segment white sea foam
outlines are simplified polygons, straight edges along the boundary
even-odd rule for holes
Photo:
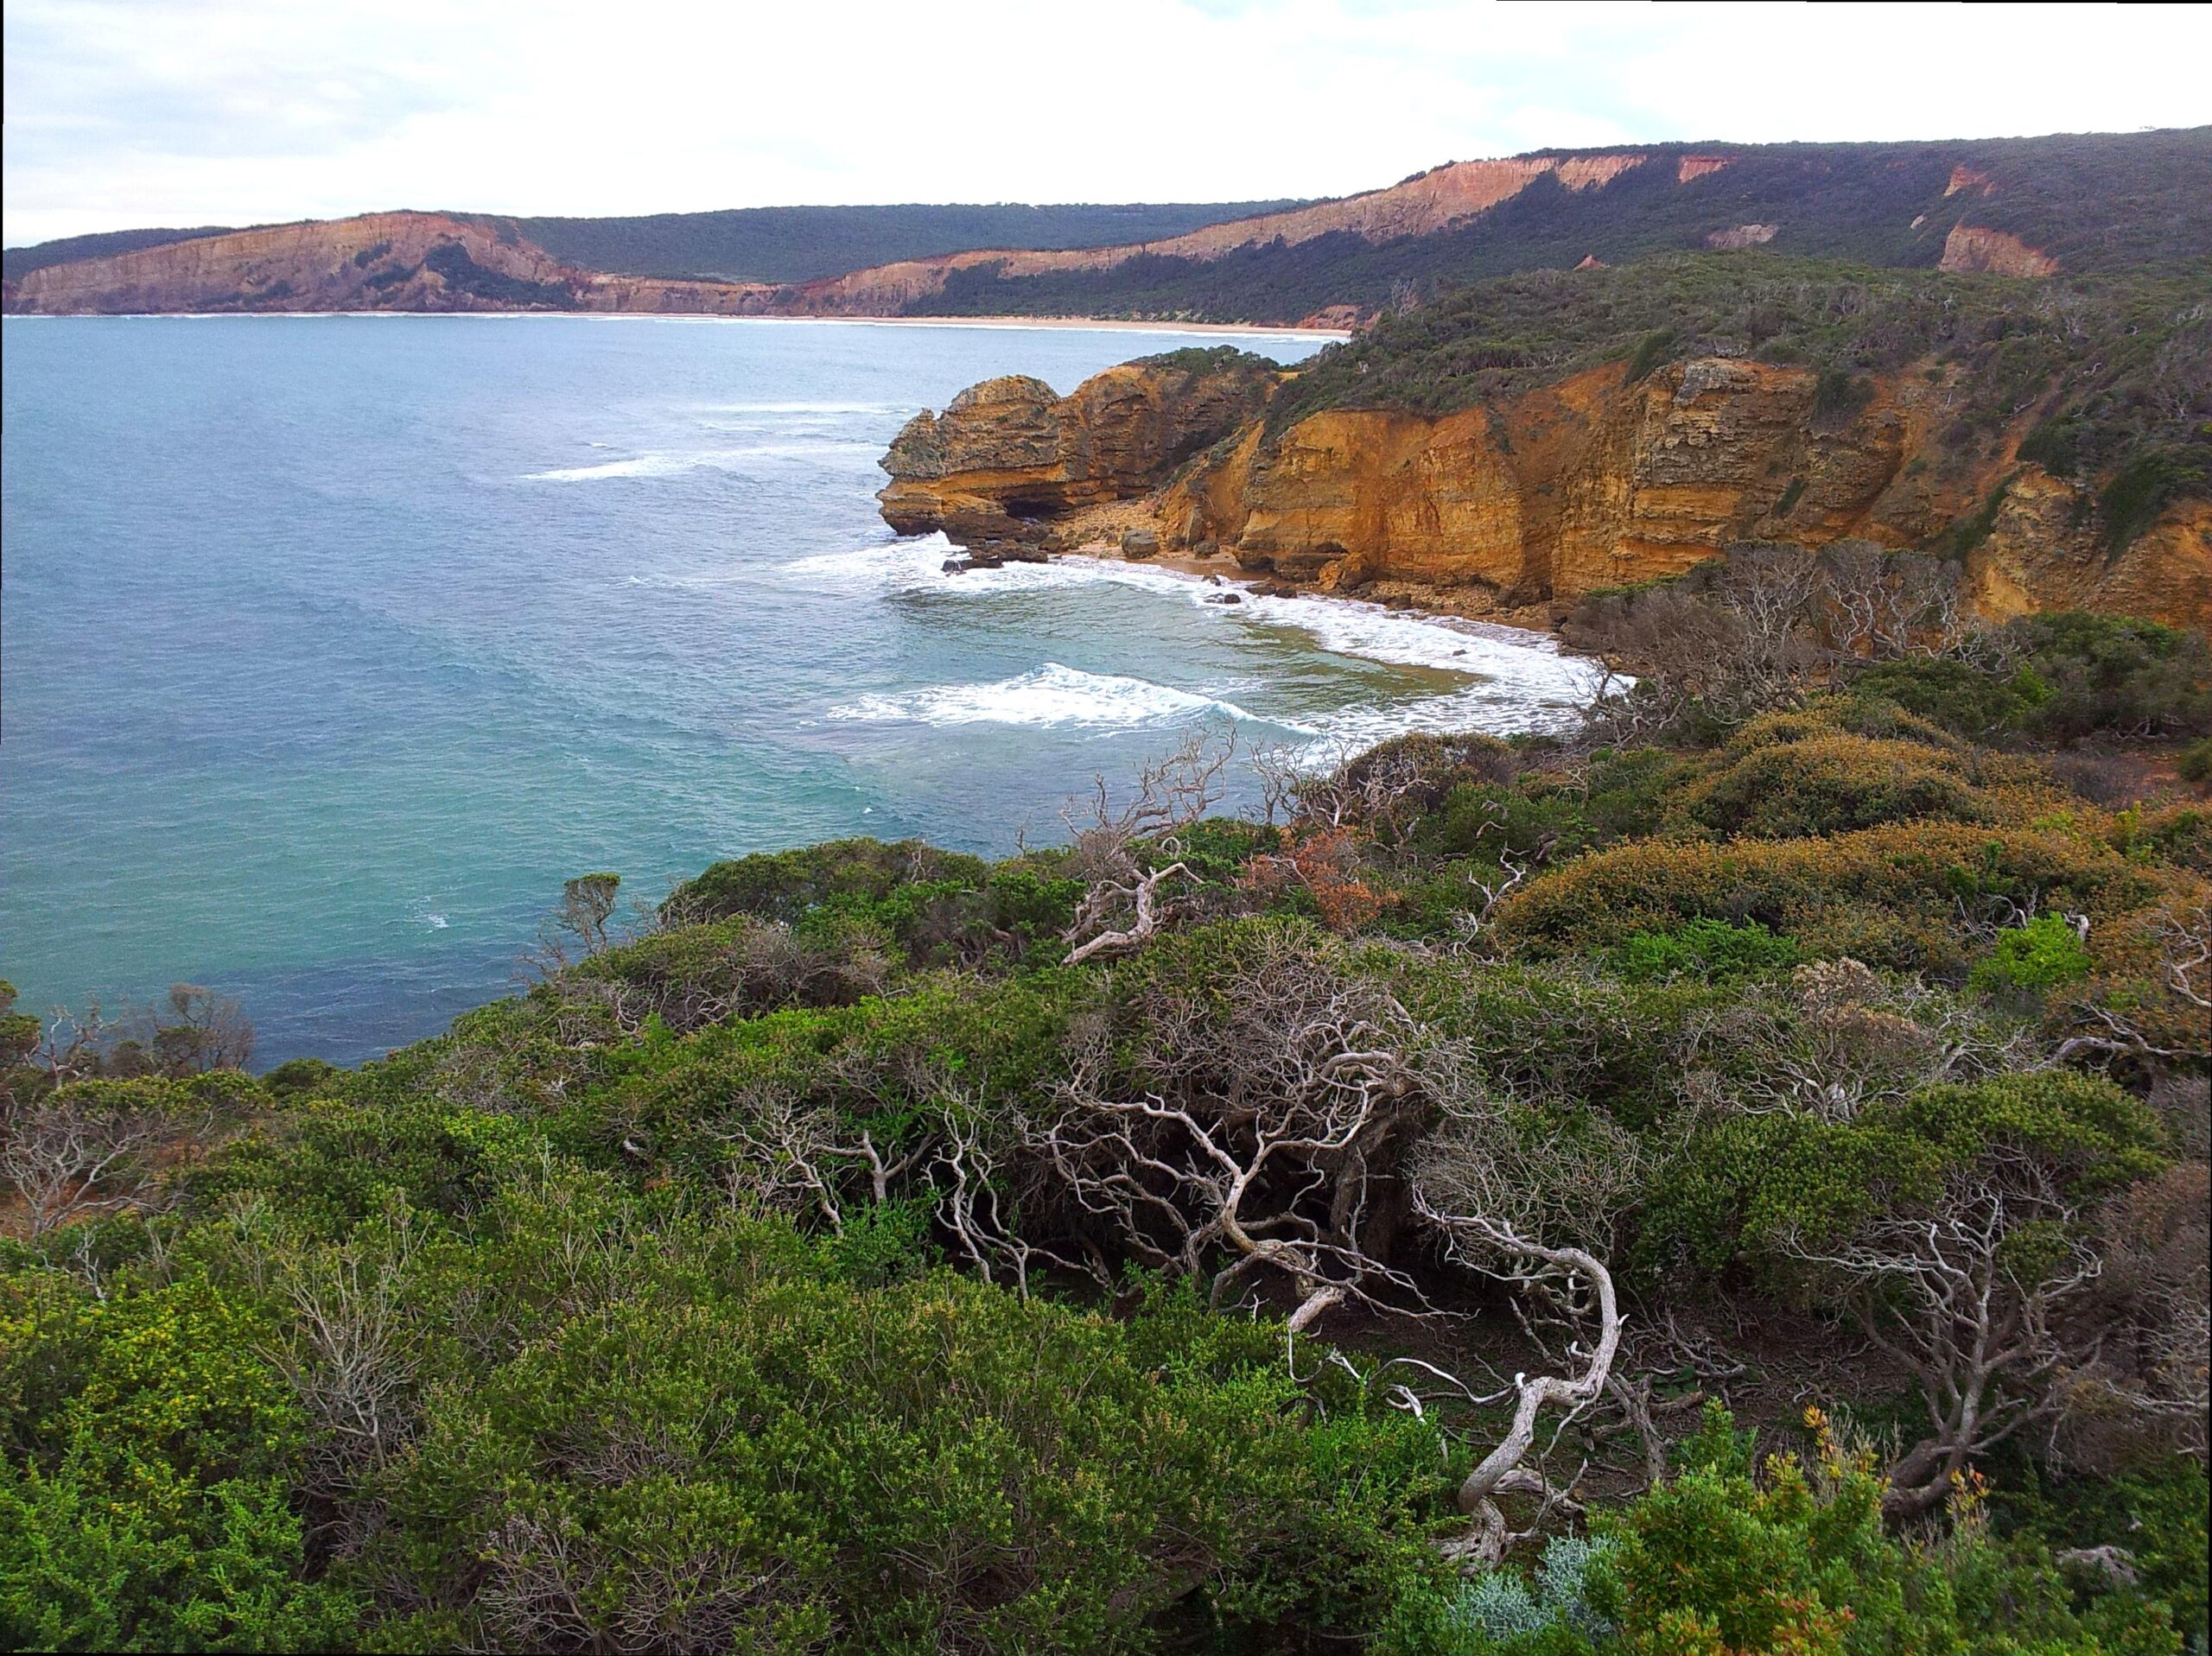
[[[1539,633],[1474,621],[1408,612],[1334,596],[1269,597],[1258,594],[1242,580],[1211,581],[1152,565],[1070,555],[1043,563],[1009,562],[998,569],[972,569],[948,577],[942,567],[957,549],[942,534],[935,534],[850,551],[809,556],[785,564],[784,571],[808,583],[849,592],[939,592],[973,598],[1098,584],[1133,587],[1197,605],[1226,625],[1295,627],[1327,652],[1395,665],[1446,670],[1478,681],[1471,688],[1446,695],[1337,716],[1344,722],[1385,721],[1372,740],[1407,728],[1529,729],[1560,721],[1566,709],[1586,702],[1601,676],[1596,663],[1560,654],[1553,640]],[[1215,603],[1226,587],[1243,601],[1231,606]]]
[[[750,444],[682,453],[658,452],[586,466],[556,468],[523,475],[522,481],[573,483],[620,479],[669,477],[702,469],[741,471],[759,463],[787,460],[844,464],[858,454],[873,458],[879,450],[875,444],[823,441],[783,441]]]
[[[1230,701],[1133,677],[1090,673],[1049,662],[1040,669],[992,682],[936,685],[896,695],[864,696],[830,710],[831,719],[874,722],[918,722],[937,726],[988,723],[1041,726],[1129,727],[1173,722],[1214,713],[1244,720],[1255,717]]]
[[[664,454],[650,454],[626,460],[580,467],[559,468],[526,474],[522,480],[537,482],[580,482],[619,478],[661,476],[691,468],[678,457]]]
[[[912,404],[825,402],[751,402],[708,403],[690,405],[690,412],[710,415],[792,415],[887,414],[912,412]]]

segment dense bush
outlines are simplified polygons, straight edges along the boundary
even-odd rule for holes
[[[29,1272],[0,1281],[0,1400],[9,1456],[0,1465],[0,1638],[12,1648],[299,1650],[349,1642],[361,1603],[350,1591],[302,1580],[308,1551],[289,1476],[308,1427],[300,1403],[256,1349],[275,1329],[262,1310],[197,1275],[150,1291],[96,1299],[67,1280]]]
[[[1725,1412],[1711,1411],[1669,1482],[1600,1523],[1600,1542],[1548,1551],[1529,1583],[1511,1570],[1490,1573],[1445,1592],[1418,1589],[1408,1596],[1379,1647],[1396,1656],[1725,1656],[1739,1651],[1863,1656],[1888,1652],[2119,1656],[2177,1649],[2168,1604],[2126,1589],[2082,1596],[2043,1551],[2001,1540],[1974,1500],[1947,1535],[1895,1537],[1884,1531],[1873,1455],[1812,1410],[1810,1454],[1755,1455],[1752,1432],[1737,1431]]]
[[[1819,1247],[1842,1239],[1857,1221],[1887,1209],[1924,1209],[1941,1202],[1948,1176],[1986,1158],[2033,1158],[2043,1165],[2060,1195],[2079,1203],[2162,1166],[2163,1130],[2145,1107],[2106,1081],[2063,1072],[2005,1077],[1969,1086],[1930,1088],[1899,1100],[1876,1101],[1845,1121],[1789,1114],[1740,1116],[1700,1132],[1656,1185],[1638,1247],[1652,1268],[1681,1268],[1712,1276],[1739,1264],[1789,1273],[1776,1250],[1789,1242]]]
[[[52,1030],[0,1006],[0,1637],[25,1646],[440,1649],[1510,1652],[2157,1652],[2202,1631],[2205,930],[2212,831],[2151,752],[2120,811],[2061,787],[2031,749],[2078,724],[2189,707],[2190,651],[2162,631],[2065,619],[2008,631],[1997,665],[1880,668],[1689,745],[1408,737],[1325,774],[1271,777],[1277,822],[1204,819],[995,863],[867,840],[718,863],[623,941],[612,874],[570,883],[568,947],[530,990],[358,1070],[299,1059],[248,1079],[242,1031],[200,991],[142,1029]],[[1460,1512],[1453,1485],[1506,1437],[1516,1379],[1581,1372],[1611,1292],[1628,1317],[1611,1372],[1567,1421],[1548,1404],[1516,1483]],[[1071,966],[1115,887],[1169,865],[1150,921]],[[1808,1388],[1870,1424],[1756,1464],[1751,1434],[1789,1444]],[[1681,1443],[1701,1392],[1743,1412]]]
[[[2190,888],[2090,841],[2050,828],[1991,828],[1937,822],[1883,827],[1817,840],[1739,841],[1726,844],[1642,842],[1592,854],[1552,872],[1508,898],[1498,915],[1500,935],[1550,952],[1619,945],[1637,933],[1671,930],[1693,919],[1758,923],[1790,936],[1815,954],[1844,955],[1904,970],[1945,971],[1961,968],[1977,945],[1959,920],[1983,902],[2023,901],[2032,894],[2104,917],[2115,917]]]
[[[1723,833],[1770,838],[1811,837],[1929,818],[1974,822],[1991,821],[1995,814],[1951,756],[1922,744],[1838,734],[1801,740],[1759,743],[1705,782],[1689,796],[1688,812],[1699,823]]]

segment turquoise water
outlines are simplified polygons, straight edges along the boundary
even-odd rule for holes
[[[864,832],[995,853],[1058,834],[1061,805],[1095,773],[1122,777],[1206,720],[1316,752],[1418,726],[1517,729],[1559,717],[1581,670],[1536,639],[1309,599],[1207,606],[1213,588],[1140,566],[1078,562],[945,578],[941,540],[894,542],[874,512],[880,454],[906,417],[993,373],[1032,372],[1064,390],[1110,362],[1194,341],[1171,333],[563,318],[8,319],[4,352],[4,607],[0,622],[0,964],[29,1008],[148,998],[185,979],[241,996],[269,1062],[306,1052],[350,1062],[427,1033],[514,984],[518,958],[565,876],[609,867],[648,897],[717,857]],[[1249,343],[1287,361],[1311,342],[1274,335]]]

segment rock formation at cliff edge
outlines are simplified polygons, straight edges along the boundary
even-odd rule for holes
[[[2044,609],[2092,607],[2212,631],[2212,504],[2183,498],[2116,555],[2094,536],[2075,487],[2035,466],[1947,466],[1936,440],[1947,416],[1944,378],[1922,368],[1876,379],[1873,396],[1845,422],[1816,420],[1813,371],[1723,358],[1677,362],[1631,384],[1615,363],[1499,403],[1440,416],[1379,409],[1325,409],[1270,433],[1264,408],[1281,377],[1245,358],[1205,371],[1163,360],[1109,369],[1063,399],[1033,378],[990,380],[963,393],[940,416],[917,415],[885,455],[884,517],[902,534],[942,530],[968,546],[1019,540],[1058,550],[1116,542],[1125,528],[1152,533],[1167,554],[1225,554],[1247,572],[1327,590],[1410,595],[1439,606],[1541,622],[1589,593],[1677,574],[1739,542],[1869,541],[1893,549],[1929,545],[2002,489],[1993,518],[1964,557],[1971,601],[1993,619]]]

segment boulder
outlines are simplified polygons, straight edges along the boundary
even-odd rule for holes
[[[1133,561],[1148,561],[1157,556],[1160,550],[1159,536],[1151,530],[1132,529],[1122,531],[1120,540],[1120,549],[1123,558]]]

